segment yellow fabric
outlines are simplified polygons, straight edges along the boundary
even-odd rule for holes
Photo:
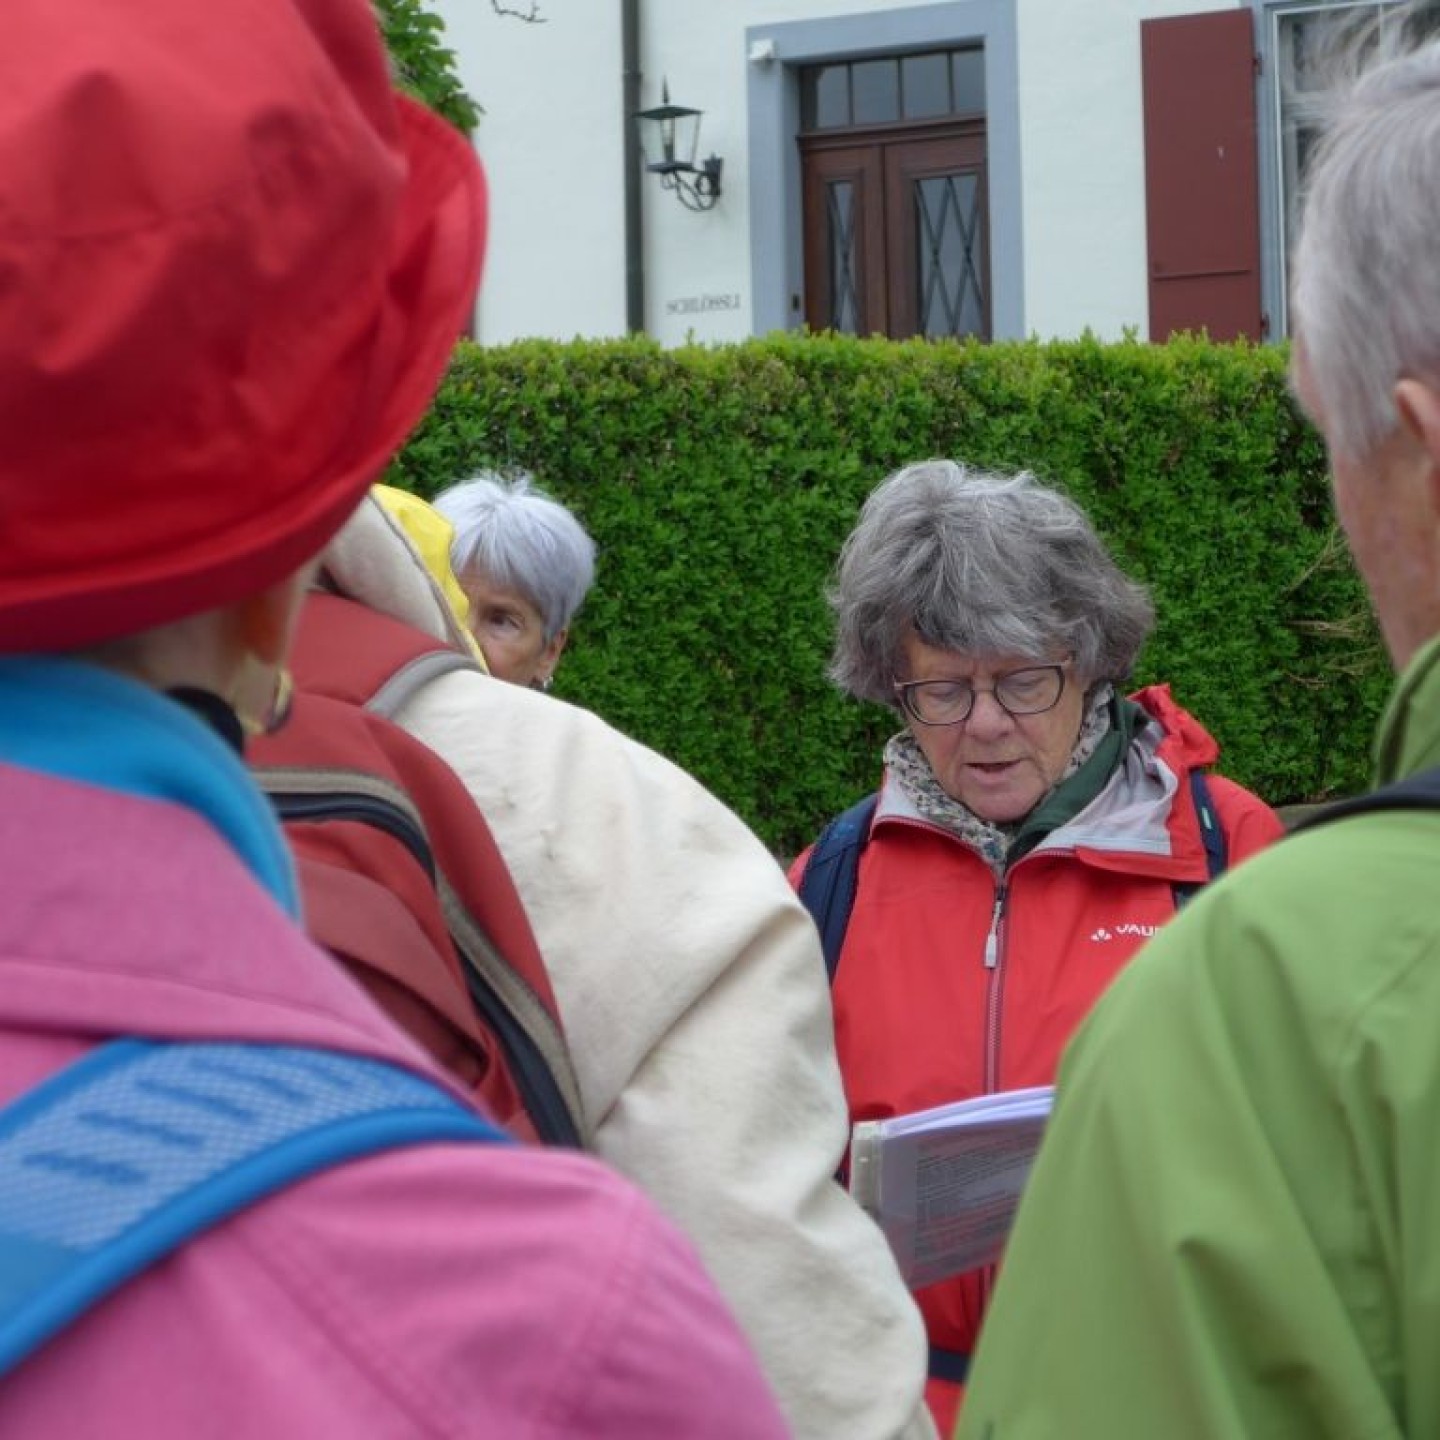
[[[377,484],[372,487],[372,494],[401,525],[459,620],[472,652],[479,664],[488,671],[484,657],[468,628],[469,602],[451,567],[450,555],[454,532],[451,523],[425,501],[411,493],[391,486]]]

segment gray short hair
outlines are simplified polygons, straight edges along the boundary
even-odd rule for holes
[[[520,592],[542,615],[547,643],[570,624],[594,581],[596,544],[569,509],[542,492],[526,471],[508,475],[485,471],[436,495],[432,505],[455,527],[451,551],[452,567],[464,590],[477,577]]]
[[[1425,15],[1417,6],[1406,27],[1393,23],[1364,37],[1347,34],[1329,63],[1331,95],[1327,128],[1308,169],[1301,227],[1293,264],[1292,315],[1332,449],[1346,459],[1360,460],[1393,432],[1398,422],[1393,391],[1404,375],[1440,380],[1440,80],[1440,44],[1430,42],[1407,54],[1394,54],[1436,27],[1433,8]]]
[[[1083,679],[1124,682],[1155,621],[1147,591],[1120,571],[1078,505],[1026,472],[1006,476],[973,470],[950,460],[932,459],[896,470],[871,494],[843,548],[827,595],[838,624],[830,677],[853,696],[894,706],[893,682],[901,677],[902,642],[911,628],[925,644],[964,654],[1036,657],[1068,652]]]

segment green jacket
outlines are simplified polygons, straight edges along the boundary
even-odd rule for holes
[[[1069,1047],[1060,1072],[1058,1105],[1024,1200],[976,1358],[957,1436],[967,1440],[1241,1440],[1369,1440],[1440,1435],[1440,811],[1364,815],[1285,839],[1205,891],[1120,976]],[[1419,655],[1400,680],[1377,737],[1377,780],[1382,783],[1440,763],[1440,638]]]

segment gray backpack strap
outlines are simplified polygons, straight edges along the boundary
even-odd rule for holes
[[[417,657],[399,668],[384,682],[366,704],[367,709],[391,721],[409,699],[430,681],[453,671],[466,670],[483,673],[473,658],[452,649],[438,649]]]

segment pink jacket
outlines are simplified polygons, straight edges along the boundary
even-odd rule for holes
[[[629,1185],[581,1155],[504,1147],[435,1145],[390,1152],[321,1174],[230,1220],[115,1294],[33,1356],[0,1386],[0,1440],[77,1437],[405,1437],[781,1437],[786,1431],[756,1363],[687,1242]],[[209,823],[190,811],[0,764],[0,1103],[99,1041],[115,1034],[306,1043],[395,1059],[429,1073],[430,1065],[341,972],[308,945]]]

